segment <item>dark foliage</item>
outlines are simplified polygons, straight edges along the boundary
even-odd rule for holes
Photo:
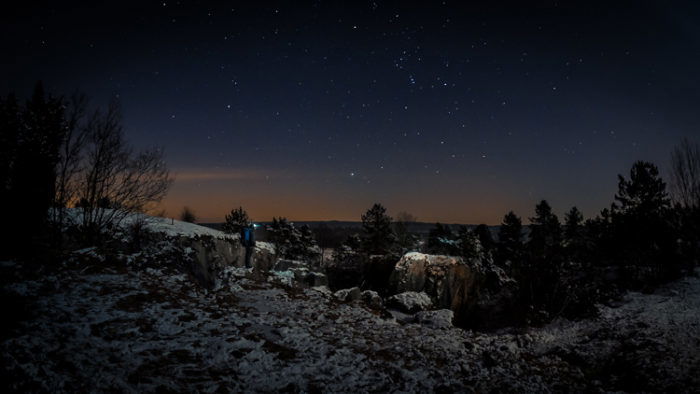
[[[477,237],[485,253],[491,253],[495,250],[496,244],[494,240],[490,228],[485,224],[480,224],[474,228],[473,232]]]
[[[277,255],[283,258],[297,260],[311,261],[316,262],[319,256],[319,250],[312,232],[308,226],[304,225],[297,229],[293,223],[289,222],[286,218],[281,217],[273,219],[272,223],[268,227],[268,239],[275,245]]]
[[[501,225],[499,231],[496,258],[496,264],[500,266],[510,273],[517,269],[523,257],[523,228],[521,218],[516,215],[513,211],[509,211],[504,217]]]
[[[367,255],[382,255],[391,252],[395,245],[396,239],[392,229],[392,219],[386,213],[386,209],[380,204],[374,204],[366,213],[362,215],[362,232],[361,236],[363,252]]]
[[[633,165],[628,179],[620,175],[613,213],[613,230],[617,253],[616,260],[620,266],[620,270],[625,286],[640,288],[658,283],[676,277],[679,272],[679,259],[676,253],[676,234],[673,224],[673,213],[671,209],[670,198],[666,190],[666,185],[659,175],[658,168],[651,163],[639,161]]]
[[[246,211],[241,207],[233,210],[225,216],[225,222],[223,226],[223,230],[228,233],[233,234],[239,234],[242,229],[250,224],[251,221]]]
[[[192,209],[186,206],[182,209],[180,216],[180,220],[184,222],[192,223],[196,223],[197,219],[196,215]]]
[[[46,95],[40,82],[35,88],[33,96],[22,107],[13,95],[0,100],[0,148],[1,152],[0,165],[0,203],[4,207],[12,207],[6,210],[6,219],[13,226],[5,226],[3,237],[5,245],[2,252],[10,256],[27,256],[38,246],[45,246],[49,240],[48,224],[48,214],[53,202],[56,186],[56,167],[60,157],[59,148],[66,132],[67,127],[64,116],[64,107],[62,99]]]
[[[448,225],[444,225],[438,222],[433,229],[430,230],[425,248],[425,253],[447,255],[454,254],[454,245],[453,241],[454,237],[453,233]]]

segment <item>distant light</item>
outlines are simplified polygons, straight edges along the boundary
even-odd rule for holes
[[[258,224],[253,224],[254,229],[255,228],[260,227],[260,225]]]

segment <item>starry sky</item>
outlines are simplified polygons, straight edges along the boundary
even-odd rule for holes
[[[161,1],[121,2],[53,2],[45,7],[29,2],[0,8],[1,92],[28,95],[38,79],[53,93],[85,92],[96,107],[116,97],[122,104],[126,134],[136,147],[163,146],[176,181],[163,205],[173,217],[187,204],[204,221],[220,221],[227,211],[242,204],[256,221],[266,221],[277,215],[296,220],[355,220],[376,201],[385,205],[391,215],[406,210],[424,221],[497,224],[509,209],[524,217],[532,216],[536,201],[546,198],[560,214],[575,204],[590,218],[613,201],[618,173],[627,173],[634,160],[652,160],[666,173],[671,149],[683,137],[700,137],[700,7],[697,2],[591,1],[489,2],[489,6],[464,1],[416,2],[366,1],[212,2]]]

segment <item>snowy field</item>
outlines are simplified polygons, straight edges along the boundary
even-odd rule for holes
[[[76,264],[52,274],[33,277],[12,262],[1,263],[4,293],[12,300],[15,310],[26,311],[24,321],[3,330],[2,347],[3,379],[12,391],[93,392],[195,392],[466,392],[695,391],[700,385],[700,280],[693,276],[648,295],[632,293],[617,308],[602,307],[600,319],[578,322],[558,321],[544,328],[505,333],[480,334],[455,328],[435,329],[419,324],[401,324],[384,311],[370,309],[360,302],[338,303],[325,288],[303,289],[287,286],[285,273],[268,276],[243,269],[227,269],[221,287],[205,293],[186,276],[166,267],[140,268],[136,265]]]

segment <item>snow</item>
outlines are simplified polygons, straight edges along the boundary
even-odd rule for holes
[[[29,306],[33,313],[2,337],[0,352],[9,391],[56,392],[95,391],[145,392],[164,391],[208,392],[276,392],[280,391],[369,392],[451,392],[652,391],[691,391],[699,386],[700,278],[688,277],[650,294],[630,293],[619,308],[601,306],[600,318],[575,322],[560,320],[545,327],[490,333],[471,332],[445,325],[451,311],[423,311],[404,321],[366,307],[363,303],[338,303],[326,287],[302,289],[291,286],[289,270],[266,275],[246,268],[227,267],[217,288],[208,292],[196,286],[190,277],[168,267],[108,266],[106,262],[90,270],[70,265],[42,277],[21,274],[19,266],[0,264],[4,291]],[[414,300],[426,298],[418,293],[403,297]]]

